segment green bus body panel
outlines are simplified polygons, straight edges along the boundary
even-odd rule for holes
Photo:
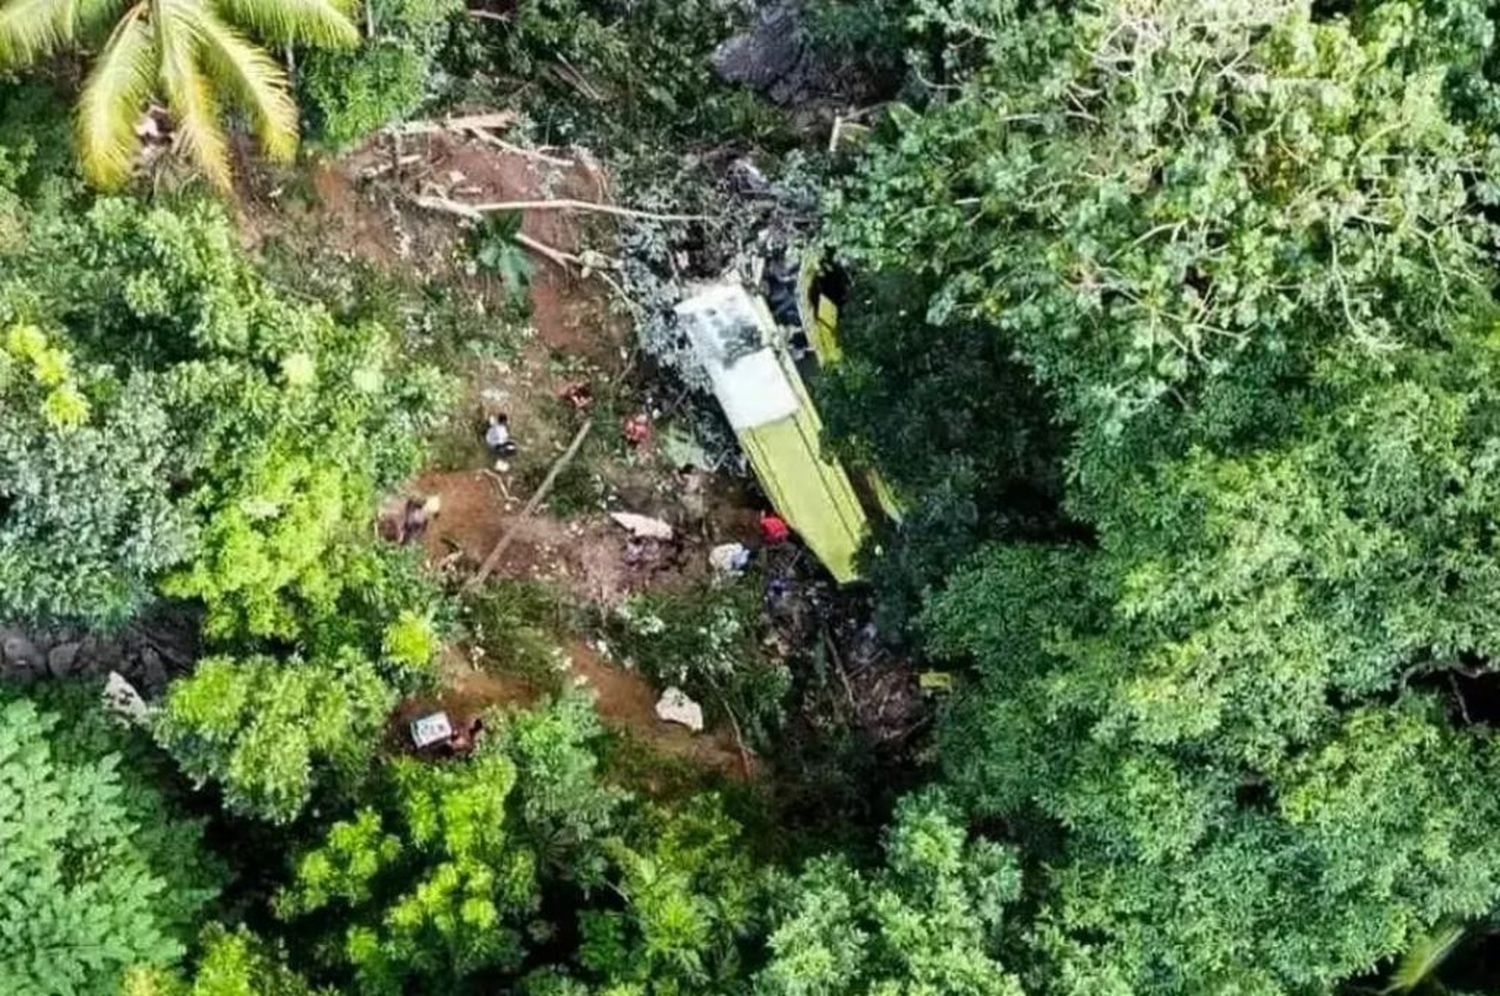
[[[840,583],[858,579],[855,559],[868,530],[868,519],[840,462],[822,457],[820,442],[822,424],[795,367],[783,355],[779,360],[800,402],[797,412],[790,417],[738,432],[738,438],[765,492],[777,510]]]

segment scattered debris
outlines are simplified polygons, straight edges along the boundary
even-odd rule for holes
[[[790,529],[786,522],[778,515],[762,512],[759,518],[758,523],[761,537],[764,543],[774,546],[788,542],[791,535]]]
[[[672,526],[660,519],[629,512],[612,512],[610,518],[637,538],[664,541],[673,540],[675,533]]]
[[[449,742],[455,734],[448,713],[440,711],[416,719],[410,725],[410,733],[413,744],[420,750]]]
[[[106,710],[135,725],[143,725],[149,720],[150,709],[138,690],[118,672],[110,671],[102,695],[103,706]]]
[[[740,543],[726,543],[714,547],[710,552],[708,557],[710,565],[718,574],[736,576],[742,573],[748,565],[751,557],[750,550]]]
[[[575,410],[582,411],[592,406],[594,400],[592,384],[587,381],[578,381],[566,385],[559,393],[559,398],[572,406]]]
[[[674,686],[666,689],[662,694],[655,707],[656,713],[661,720],[685,726],[696,733],[704,730],[704,719],[702,707],[690,698],[680,689]]]
[[[622,425],[622,435],[627,442],[634,446],[640,446],[649,442],[652,436],[652,428],[649,416],[644,413],[640,413],[626,418]]]

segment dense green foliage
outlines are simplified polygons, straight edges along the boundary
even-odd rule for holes
[[[74,993],[84,996],[115,996],[122,971],[133,966],[165,966],[181,957],[200,910],[214,895],[217,883],[203,859],[199,828],[177,816],[150,777],[149,762],[136,754],[139,745],[90,716],[91,704],[70,700],[60,712],[6,695],[0,699],[0,860],[0,989],[21,996]]]
[[[886,841],[886,866],[866,876],[838,857],[815,860],[786,891],[787,900],[769,937],[770,960],[758,977],[756,992],[772,996],[941,993],[950,996],[1021,996],[1020,984],[996,959],[1004,907],[1020,895],[1020,872],[1013,855],[992,842],[966,839],[959,812],[937,793],[908,797],[898,808]]]
[[[301,84],[306,93],[319,138],[334,148],[346,147],[385,126],[414,115],[429,96],[439,70],[435,62],[452,29],[453,18],[465,9],[459,0],[374,0],[364,14],[372,32],[359,48],[351,51],[313,51],[303,69]]]
[[[122,996],[331,996],[332,990],[315,988],[284,964],[281,953],[243,927],[231,931],[214,923],[204,930],[199,939],[200,950],[190,977],[160,969],[133,968],[125,977]]]
[[[434,768],[417,760],[398,760],[388,769],[381,806],[367,805],[330,828],[319,845],[297,858],[295,879],[277,900],[280,915],[292,919],[331,909],[342,911],[324,954],[332,967],[347,967],[360,993],[401,993],[410,984],[450,993],[480,971],[516,971],[524,958],[527,920],[538,912],[542,874],[565,872],[586,884],[597,883],[599,835],[609,826],[615,795],[597,784],[589,741],[600,733],[587,699],[568,698],[547,710],[515,717],[466,764]]]
[[[1066,425],[1065,481],[1050,532],[1013,531],[1014,502],[980,513],[978,531],[1000,541],[947,581],[924,620],[935,652],[974,660],[976,678],[947,718],[939,752],[958,794],[976,815],[1008,820],[1037,862],[1040,908],[1026,935],[1035,989],[1063,993],[1323,992],[1417,943],[1438,922],[1484,916],[1500,897],[1500,861],[1481,829],[1494,817],[1495,745],[1450,678],[1487,671],[1494,654],[1491,451],[1495,419],[1493,310],[1488,290],[1491,145],[1450,103],[1455,34],[1416,6],[1386,2],[1331,20],[1295,4],[1234,7],[1234,13],[1167,1],[1144,9],[1097,2],[1064,12],[963,4],[927,4],[934,25],[985,53],[946,102],[919,115],[901,112],[834,207],[840,250],[865,267],[920,272],[927,281],[925,343],[909,338],[901,369],[933,368],[979,411],[987,384],[962,382],[980,348],[1017,361],[1045,392],[1025,399],[1026,410]],[[1009,431],[1006,448],[936,435],[945,459],[1006,467],[1045,486],[1043,437]],[[843,387],[858,403],[864,367],[888,361],[882,345],[857,337]],[[954,402],[909,391],[891,403],[898,415],[927,425]],[[878,438],[880,415],[857,413],[844,423],[857,439]],[[894,452],[875,455],[903,481]]]
[[[418,441],[444,394],[431,370],[393,365],[399,345],[385,329],[370,323],[345,323],[268,285],[243,258],[228,218],[216,207],[148,208],[125,200],[102,200],[78,214],[69,201],[48,200],[20,218],[29,235],[17,248],[0,247],[0,319],[8,328],[4,404],[20,421],[6,420],[3,456],[8,503],[0,565],[0,617],[74,617],[93,622],[117,622],[138,609],[156,590],[205,602],[210,633],[226,637],[297,636],[299,615],[330,614],[345,586],[359,574],[355,538],[381,489],[410,471],[420,452]],[[20,355],[21,340],[38,340],[37,356]],[[58,534],[78,537],[78,544],[58,548]]]
[[[229,211],[201,200],[93,198],[68,179],[56,94],[0,88],[0,624],[120,628],[163,601],[198,626],[199,649],[172,669],[140,732],[106,722],[91,685],[6,692],[0,711],[0,991],[139,996],[480,996],[1298,996],[1495,987],[1483,950],[1500,915],[1500,743],[1494,735],[1500,642],[1500,309],[1495,308],[1497,11],[1469,0],[1172,0],[809,2],[798,37],[885,105],[849,112],[833,151],[820,109],[779,110],[713,82],[707,54],[750,12],[715,0],[528,0],[465,11],[448,0],[388,0],[367,9],[372,36],[348,54],[288,53],[327,147],[339,149],[400,118],[507,99],[518,143],[586,140],[612,163],[621,201],[692,213],[767,174],[734,220],[661,218],[625,234],[619,285],[650,356],[672,356],[670,310],[685,283],[796,239],[826,194],[819,246],[842,264],[841,363],[813,379],[831,446],[891,484],[904,515],[876,527],[864,555],[883,633],[904,638],[899,654],[872,645],[859,595],[809,596],[820,644],[784,653],[762,570],[704,582],[703,564],[609,604],[513,577],[452,598],[415,553],[372,540],[375,505],[422,465],[427,435],[446,415],[471,444],[473,414],[429,363],[531,362],[525,337],[494,343],[484,296],[460,281],[432,291],[428,273],[328,271],[284,246],[268,265],[248,253]],[[665,686],[683,688],[745,753],[722,773],[637,740]],[[640,718],[574,687],[565,647],[585,638],[646,680]],[[398,719],[437,702],[463,724],[493,701],[474,751],[413,752]],[[521,272],[512,216],[470,237],[481,270]],[[612,421],[635,387],[620,379],[594,417]],[[679,414],[687,399],[650,387],[641,407]],[[702,245],[774,220],[720,259]],[[846,668],[835,643],[854,630],[865,658]],[[926,667],[953,675],[953,691],[918,689]],[[676,204],[684,174],[718,180]],[[6,630],[0,668],[31,646]]]
[[[226,806],[281,822],[294,818],[311,796],[316,768],[328,767],[332,783],[349,787],[368,767],[385,717],[396,697],[373,664],[351,649],[330,660],[280,662],[263,656],[241,660],[219,657],[200,660],[193,675],[173,684],[156,727],[157,737],[194,779],[223,781]]]

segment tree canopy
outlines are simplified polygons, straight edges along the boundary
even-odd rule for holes
[[[138,745],[88,715],[89,705],[64,702],[67,714],[8,694],[0,699],[0,839],[6,841],[0,861],[0,896],[6,913],[0,919],[0,986],[18,996],[50,996],[67,993],[115,996],[123,970],[136,966],[169,966],[181,957],[200,912],[217,891],[217,880],[201,849],[200,828],[176,814],[143,768]]]

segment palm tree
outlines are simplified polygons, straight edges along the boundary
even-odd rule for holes
[[[103,188],[117,188],[129,178],[142,142],[136,127],[153,99],[163,100],[174,127],[174,140],[215,186],[226,190],[231,182],[223,113],[229,105],[246,112],[262,150],[273,160],[286,161],[294,155],[298,136],[297,112],[284,71],[269,54],[250,39],[248,32],[268,43],[334,46],[358,44],[359,35],[347,12],[353,0],[0,0],[0,71],[30,65],[62,49],[103,40],[78,100],[76,131],[81,167],[90,181]]]

